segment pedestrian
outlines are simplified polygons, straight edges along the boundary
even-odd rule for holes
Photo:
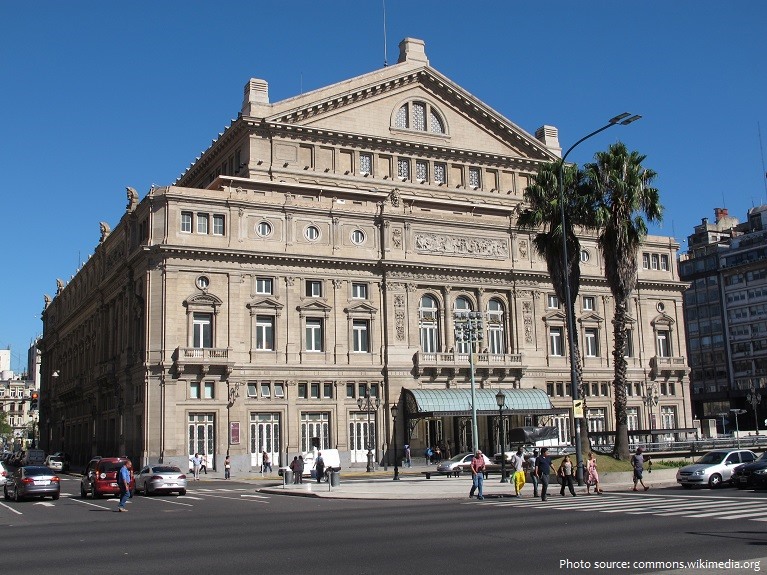
[[[587,494],[590,494],[591,487],[594,487],[594,493],[599,495],[603,494],[600,484],[597,468],[597,464],[595,455],[589,451],[587,465]]]
[[[404,447],[404,465],[409,468],[413,467],[412,466],[411,451],[410,446],[411,445],[407,444]]]
[[[296,483],[301,484],[303,483],[303,474],[305,467],[305,462],[303,456],[299,454],[298,458],[296,479],[297,479]]]
[[[298,456],[294,456],[294,457],[293,461],[289,464],[290,469],[293,473],[293,484],[297,484],[298,482],[298,466],[299,468]]]
[[[485,468],[485,464],[484,457],[481,451],[477,450],[472,460],[470,467],[472,475],[472,486],[469,495],[470,498],[474,496],[475,491],[479,492],[477,496],[478,500],[483,500],[483,483]]]
[[[126,512],[127,510],[125,506],[127,501],[130,496],[130,486],[132,467],[132,462],[128,459],[119,470],[117,474],[117,481],[120,492],[120,499],[118,505],[118,512]]]
[[[224,463],[224,478],[228,480],[230,477],[231,465],[230,456],[228,455],[227,454]]]
[[[534,492],[533,496],[536,498],[539,496],[538,490],[539,480],[535,472],[536,459],[537,459],[539,453],[538,449],[534,449],[532,455],[528,459],[527,467],[529,472],[530,480],[533,486]]]
[[[642,475],[643,475],[644,462],[643,449],[638,447],[635,454],[631,458],[631,462],[633,470],[633,491],[638,491],[637,487],[637,483],[641,484],[645,492],[650,488],[644,484]]]
[[[272,467],[269,455],[265,450],[262,453],[262,473],[266,473],[267,469],[271,475],[272,471]]]
[[[317,456],[314,463],[315,474],[317,483],[321,483],[323,476],[324,478],[325,467],[325,463],[323,458],[321,452],[318,452]]]
[[[439,445],[436,445],[433,451],[433,455],[432,459],[437,463],[441,462],[442,458],[442,452]]]
[[[512,476],[516,497],[520,497],[522,488],[525,484],[525,479],[524,464],[525,466],[524,454],[522,446],[519,446],[517,452],[511,456],[510,462],[513,472],[513,476]]]
[[[199,480],[199,476],[202,463],[202,460],[197,452],[190,460],[192,464],[192,468],[193,474],[195,480]]]
[[[431,464],[433,452],[430,446],[427,446],[426,450],[425,451],[426,464],[429,465]]]
[[[548,454],[548,448],[544,447],[541,450],[540,454],[535,461],[535,472],[540,483],[541,489],[541,500],[546,502],[550,474],[552,466],[552,461]]]
[[[203,453],[200,458],[201,459],[200,470],[201,471],[205,473],[207,476],[207,456]]]
[[[572,496],[575,497],[576,495],[574,488],[573,478],[575,473],[575,469],[570,459],[569,455],[566,454],[559,466],[557,473],[561,483],[560,493],[561,497],[565,495],[565,487],[567,486]]]

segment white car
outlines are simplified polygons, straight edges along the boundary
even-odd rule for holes
[[[757,458],[756,454],[749,450],[741,450],[719,449],[708,452],[693,464],[685,466],[678,470],[676,477],[677,483],[688,489],[694,486],[702,486],[706,485],[712,488],[720,487],[724,483],[731,483],[733,470],[741,464],[754,462]]]
[[[470,472],[470,467],[474,457],[474,453],[461,453],[448,460],[444,460],[437,465],[436,471],[441,474],[450,475],[462,472]],[[500,468],[497,464],[493,463],[485,454],[482,454],[485,464],[486,471],[495,470]]]
[[[12,472],[9,467],[7,463],[3,462],[0,462],[0,485],[4,485],[11,476]]]
[[[64,471],[64,462],[62,458],[50,455],[46,458],[45,462],[45,466],[52,470],[62,472]]]

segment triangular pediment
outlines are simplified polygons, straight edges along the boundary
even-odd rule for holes
[[[562,323],[566,321],[566,316],[564,312],[560,310],[555,310],[548,313],[543,316],[543,321],[548,324],[549,323]]]
[[[256,299],[247,304],[248,309],[263,310],[268,310],[277,312],[281,311],[284,307],[284,305],[273,298],[266,297]]]
[[[378,309],[369,304],[364,302],[361,302],[345,308],[345,312],[350,315],[372,315],[377,313]]]
[[[347,133],[364,135],[365,139],[384,138],[388,141],[462,150],[502,157],[510,157],[544,161],[556,160],[556,156],[540,141],[427,64],[414,65],[411,61],[398,64],[270,105],[272,114],[264,119],[272,125],[290,125],[290,131],[300,130],[320,135],[325,131],[329,134]],[[399,129],[395,127],[394,117],[401,106],[413,102],[424,102],[430,111],[432,107],[444,121],[445,133],[434,133],[429,130]]]
[[[589,323],[593,324],[598,323],[602,323],[604,320],[600,315],[592,311],[588,311],[580,316],[578,320],[581,323]]]
[[[318,313],[327,314],[333,309],[328,305],[321,301],[313,300],[307,303],[297,306],[297,310],[303,314],[310,313]]]

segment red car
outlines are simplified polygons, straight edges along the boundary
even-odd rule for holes
[[[86,498],[89,492],[94,499],[109,495],[119,495],[120,491],[117,481],[117,477],[120,469],[128,459],[121,457],[114,457],[112,458],[100,458],[92,459],[88,464],[81,480],[81,497]],[[132,473],[131,478],[130,487],[131,491],[135,490],[135,482]]]

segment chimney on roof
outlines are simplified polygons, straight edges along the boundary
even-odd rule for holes
[[[728,217],[728,209],[726,208],[714,208],[715,218],[715,223],[718,223],[723,219]]]
[[[559,157],[561,157],[562,150],[558,138],[558,129],[553,126],[544,125],[537,129],[534,136],[541,142],[554,154]]]
[[[268,82],[264,80],[255,78],[251,78],[244,88],[244,95],[242,107],[242,112],[243,116],[249,116],[262,117],[268,114],[263,107],[268,107],[269,103],[268,86]]]
[[[400,55],[399,53],[398,63],[402,63],[406,61],[424,64],[428,66],[429,62],[425,52],[425,43],[423,40],[412,38],[405,38],[399,43]]]

